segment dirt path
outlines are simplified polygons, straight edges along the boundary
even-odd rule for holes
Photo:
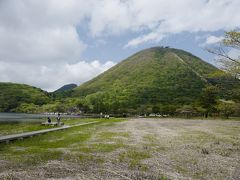
[[[240,179],[240,121],[206,120],[163,119],[143,119],[132,119],[107,126],[102,126],[95,129],[90,139],[81,145],[77,144],[73,144],[63,149],[64,153],[69,155],[71,158],[60,160],[58,159],[49,161],[46,163],[36,166],[19,170],[6,170],[0,174],[0,177],[13,177],[21,179],[48,179],[126,179],[236,179]],[[74,157],[83,157],[79,160]]]

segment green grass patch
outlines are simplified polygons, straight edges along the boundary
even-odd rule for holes
[[[0,122],[0,136],[8,135],[11,134],[15,134],[19,133],[35,131],[40,130],[51,128],[53,128],[53,126],[43,126],[39,123],[41,122],[22,122],[16,123],[18,122],[12,123],[5,122],[3,123]]]
[[[111,152],[117,150],[117,149],[127,147],[121,142],[115,142],[111,143],[97,143],[92,145],[91,147],[93,152],[95,151],[96,152]]]
[[[146,171],[148,169],[146,165],[142,164],[141,161],[148,158],[151,158],[151,154],[149,152],[145,151],[144,151],[131,150],[127,151],[120,153],[118,158],[119,162],[128,162],[129,166],[129,168],[134,169],[136,168],[142,170],[142,171]]]
[[[88,118],[72,118],[70,119],[62,119],[62,123],[63,121],[65,125],[73,125],[85,123],[96,121],[101,120],[99,121],[103,121],[103,119]]]
[[[28,166],[30,165],[34,165],[51,160],[72,160],[76,159],[81,160],[81,151],[78,152],[77,155],[70,155],[66,153],[66,152],[78,149],[84,149],[85,146],[94,133],[96,133],[101,129],[100,127],[106,124],[112,125],[116,122],[122,121],[124,119],[111,119],[107,120],[103,119],[89,119],[89,121],[86,121],[87,119],[83,119],[87,122],[98,121],[98,123],[75,127],[61,131],[49,132],[49,133],[20,140],[13,141],[8,144],[2,143],[0,147],[0,160],[6,160],[11,162],[12,166],[19,165],[24,165]],[[110,152],[121,147],[125,146],[119,141],[112,144],[103,143],[98,143],[92,144],[88,150],[86,149],[82,151],[87,153],[85,160],[94,161],[98,162],[103,161],[99,158],[95,158],[91,159],[89,153],[94,152]],[[69,123],[82,123],[81,119],[79,120],[75,119],[72,121],[68,120]],[[67,150],[65,153],[64,149]]]
[[[144,140],[150,143],[156,143],[158,141],[156,137],[155,136],[151,134],[146,134],[148,135],[144,135],[143,138]]]
[[[0,136],[2,136],[12,134],[16,134],[21,133],[34,131],[46,129],[52,128],[56,128],[56,126],[45,126],[41,125],[41,122],[47,121],[44,118],[42,121],[32,122],[0,122]],[[85,123],[96,121],[105,122],[109,122],[120,121],[120,118],[119,120],[113,119],[111,119],[107,121],[105,119],[83,118],[74,118],[70,119],[63,119],[60,121],[64,122],[65,125],[73,125]]]
[[[110,140],[116,138],[129,138],[130,136],[130,134],[125,132],[103,132],[99,134],[97,138],[99,140]]]
[[[144,149],[146,149],[146,151],[157,151],[157,152],[161,151],[165,151],[167,150],[167,146],[169,146],[168,142],[167,145],[165,141],[164,143],[161,139],[160,142],[156,137],[155,135],[151,134],[147,134],[143,136],[144,144]]]

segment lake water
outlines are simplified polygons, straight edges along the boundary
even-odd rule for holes
[[[49,116],[53,119],[58,116],[54,115],[50,115],[38,114],[33,114],[17,113],[0,113],[0,123],[3,122],[39,122],[47,119],[48,115]],[[61,117],[66,118],[74,118],[78,117],[78,118],[81,116],[65,115],[61,115]]]
[[[0,113],[0,122],[19,122],[34,121],[38,122],[39,121],[43,121],[41,120],[47,116],[45,115],[32,114],[16,113]]]

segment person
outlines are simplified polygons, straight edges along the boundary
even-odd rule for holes
[[[51,123],[51,120],[49,116],[47,119],[48,123]]]
[[[109,119],[110,116],[108,115],[103,116],[106,118],[104,119]]]
[[[57,124],[60,125],[60,113],[58,113],[57,120]]]

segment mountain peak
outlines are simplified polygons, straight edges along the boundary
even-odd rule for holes
[[[68,84],[63,86],[55,91],[53,92],[56,93],[66,91],[71,90],[77,87],[77,85],[72,83],[73,84]]]
[[[129,107],[130,108],[135,108],[143,105],[166,104],[179,105],[192,103],[199,95],[202,89],[207,83],[207,76],[217,70],[217,68],[204,61],[188,52],[182,50],[166,47],[153,47],[141,51],[135,54],[93,79],[74,89],[73,96],[89,96],[97,98],[109,98],[118,104],[119,108]]]

